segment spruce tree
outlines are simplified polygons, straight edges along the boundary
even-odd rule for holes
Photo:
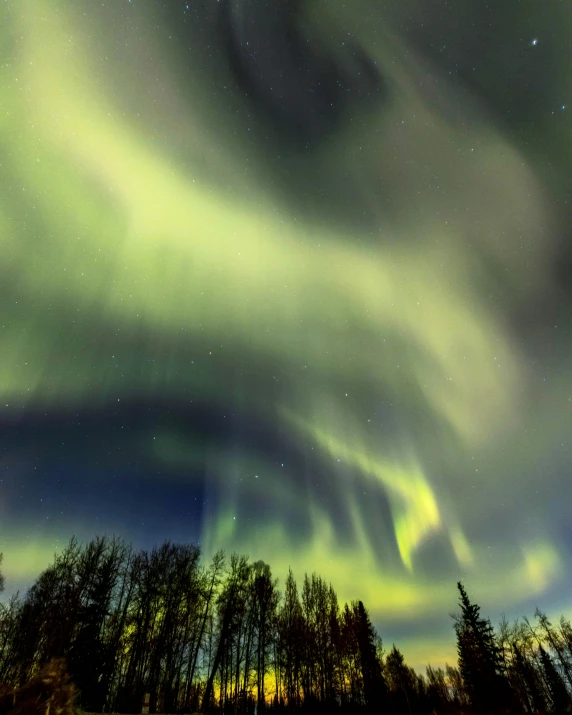
[[[500,650],[496,643],[493,627],[488,619],[483,618],[480,614],[480,606],[471,603],[461,582],[457,583],[460,595],[461,615],[456,619],[455,626],[459,663],[459,667],[471,706],[476,713],[493,713],[505,710],[511,705],[510,685],[502,674],[502,658]]]
[[[390,652],[387,657],[385,667],[388,680],[391,691],[393,710],[396,715],[412,715],[412,700],[414,693],[414,685],[412,681],[412,677],[411,669],[405,664],[403,655],[394,644]]]
[[[371,711],[377,711],[385,705],[387,694],[387,687],[383,676],[381,663],[378,657],[376,643],[377,635],[362,601],[359,601],[355,610],[357,617],[356,621],[357,639],[359,650],[364,689],[364,696],[367,707]]]

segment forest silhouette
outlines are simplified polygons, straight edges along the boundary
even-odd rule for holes
[[[119,538],[102,536],[82,545],[74,537],[22,597],[18,593],[0,608],[0,715],[49,712],[70,713],[75,707],[90,712],[140,713],[147,693],[150,713],[219,713],[223,715],[253,715],[257,713],[317,713],[411,715],[521,713],[572,713],[572,624],[562,616],[556,626],[537,608],[534,620],[524,618],[509,624],[504,618],[496,630],[458,582],[459,611],[453,615],[452,635],[457,641],[458,665],[435,668],[428,664],[423,676],[407,665],[395,644],[386,652],[361,600],[340,605],[333,587],[316,574],[306,575],[299,586],[290,570],[281,591],[268,564],[235,554],[216,553],[208,564],[201,563],[200,547],[166,542],[150,551],[136,550]]]

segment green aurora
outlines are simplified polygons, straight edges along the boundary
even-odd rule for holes
[[[422,11],[412,3],[356,1],[350,10],[342,2],[309,4],[306,12],[325,39],[332,27],[345,27],[381,68],[391,98],[358,110],[323,145],[305,154],[285,150],[254,116],[223,65],[190,41],[191,61],[167,11],[150,0],[102,3],[21,0],[4,3],[0,13],[0,384],[3,422],[24,435],[29,414],[107,409],[147,397],[224,406],[271,431],[284,456],[252,446],[248,427],[228,441],[167,420],[154,429],[124,429],[131,448],[168,492],[175,473],[181,489],[202,473],[207,498],[201,515],[200,542],[207,556],[220,547],[266,560],[282,581],[291,564],[296,574],[315,571],[333,583],[341,600],[363,598],[381,632],[395,637],[411,665],[456,659],[448,613],[455,607],[455,580],[465,578],[474,597],[492,614],[520,615],[531,604],[572,612],[571,502],[572,366],[570,359],[572,294],[554,278],[562,244],[571,238],[572,130],[566,100],[572,105],[571,16],[554,0],[545,14],[514,9],[516,26],[499,26],[475,60],[480,77],[469,87],[418,48],[402,17]],[[0,491],[0,551],[4,551],[7,585],[28,585],[73,532],[88,539],[97,527],[72,515],[55,521],[19,506],[13,486],[42,478],[45,490],[56,489],[57,470],[41,466],[41,447],[25,451],[18,437],[5,438],[0,468],[14,479]],[[508,56],[539,65],[545,94],[531,94],[522,121],[506,128],[494,118],[495,94],[512,81]],[[116,517],[112,529],[137,542],[151,534]],[[114,496],[130,511],[139,504],[126,487]],[[172,537],[168,518],[153,529],[153,541]],[[458,17],[441,28],[455,38]],[[538,34],[538,60],[528,42]]]

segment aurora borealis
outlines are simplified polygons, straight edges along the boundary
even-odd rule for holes
[[[390,2],[308,3],[303,15],[321,49],[334,46],[350,77],[356,66],[341,54],[342,37],[351,37],[379,71],[380,88],[344,107],[325,135],[302,145],[267,120],[241,89],[217,47],[213,2],[197,2],[13,0],[0,9],[0,551],[4,551],[7,592],[26,587],[70,537],[116,532],[140,547],[166,539],[199,542],[207,556],[220,547],[269,562],[282,583],[290,564],[296,574],[317,571],[334,585],[341,599],[363,598],[384,640],[398,639],[410,665],[455,659],[449,613],[456,606],[455,582],[462,578],[489,614],[517,616],[540,601],[545,609],[572,612],[572,395],[571,328],[572,100],[572,19],[562,3],[504,0],[496,11],[472,1],[459,10],[439,3]],[[307,109],[291,103],[280,119],[291,124]]]

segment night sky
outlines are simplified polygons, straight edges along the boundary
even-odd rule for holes
[[[289,565],[298,579],[314,570],[333,583],[341,600],[363,599],[387,646],[394,640],[412,666],[456,660],[451,618],[459,578],[493,621],[531,613],[537,603],[550,613],[572,613],[572,14],[559,0],[432,2],[405,0],[300,1],[212,0],[10,0],[0,8],[0,549],[5,555],[6,595],[27,587],[73,535],[117,534],[141,548],[166,540],[200,543],[206,558],[221,547],[267,561],[283,584]]]

